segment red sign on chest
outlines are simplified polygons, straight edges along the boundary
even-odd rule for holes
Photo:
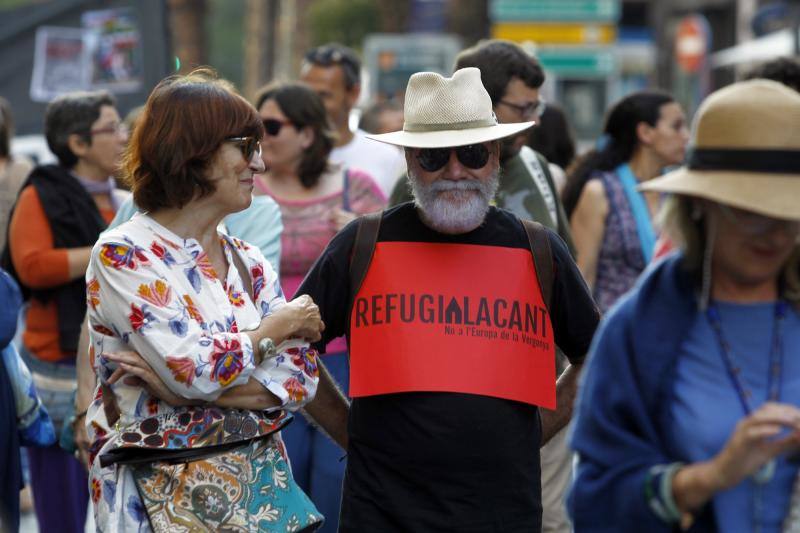
[[[550,320],[538,283],[530,251],[525,249],[472,245],[394,242],[377,243],[373,258],[352,310],[350,338],[350,395],[356,397],[403,392],[436,391],[470,393],[513,400],[555,409],[555,348]]]

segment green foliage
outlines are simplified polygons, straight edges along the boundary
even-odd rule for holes
[[[360,49],[367,34],[379,31],[380,27],[378,0],[314,0],[308,11],[308,22],[313,46],[335,41],[354,48]]]
[[[0,0],[0,11],[7,10],[29,4],[34,3],[32,0]]]

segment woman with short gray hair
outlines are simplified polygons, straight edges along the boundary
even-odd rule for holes
[[[36,166],[23,184],[10,217],[7,244],[3,254],[3,265],[17,280],[29,297],[20,353],[32,372],[39,394],[59,432],[68,419],[68,411],[76,384],[75,360],[81,323],[86,312],[86,285],[84,278],[92,246],[114,216],[125,194],[115,186],[113,175],[117,170],[127,139],[127,130],[122,126],[113,98],[108,92],[70,92],[53,100],[45,111],[45,134],[50,150],[58,157],[58,164]],[[86,470],[77,460],[57,445],[45,448],[29,448],[31,483],[39,527],[42,532],[83,532],[88,501]],[[75,420],[82,424],[84,413],[79,413]]]

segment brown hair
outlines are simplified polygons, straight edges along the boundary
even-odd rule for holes
[[[205,175],[221,144],[227,137],[254,136],[260,139],[263,135],[263,126],[255,109],[237,93],[230,83],[217,77],[215,71],[208,69],[198,69],[187,75],[168,76],[158,84],[149,96],[130,141],[123,165],[126,177],[130,183],[134,201],[141,210],[150,211],[173,207],[181,208],[192,200],[214,193],[215,188]]]
[[[519,45],[510,41],[493,39],[481,42],[474,46],[460,52],[457,57],[454,70],[470,67],[478,68],[481,73],[481,81],[489,94],[494,107],[504,96],[508,86],[513,78],[519,78],[528,88],[539,89],[545,81],[545,74],[538,60],[524,51]]]
[[[310,126],[314,133],[314,140],[310,147],[304,151],[297,170],[300,180],[304,187],[310,188],[317,184],[320,177],[328,168],[328,157],[334,145],[335,135],[329,124],[322,99],[306,84],[299,82],[275,83],[266,86],[259,90],[256,99],[256,106],[259,110],[266,100],[274,100],[282,112],[297,130]]]

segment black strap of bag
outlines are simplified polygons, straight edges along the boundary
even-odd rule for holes
[[[383,211],[363,215],[358,220],[356,235],[351,256],[349,272],[350,292],[345,325],[345,331],[348,338],[350,331],[350,322],[354,301],[364,280],[373,256],[378,237]]]
[[[524,219],[520,219],[528,237],[529,245],[533,258],[536,272],[545,305],[549,314],[551,305],[552,291],[554,281],[553,258],[548,235],[546,230],[540,223],[533,221]]]

